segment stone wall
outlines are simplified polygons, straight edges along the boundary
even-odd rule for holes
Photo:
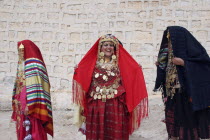
[[[71,89],[73,68],[81,59],[98,38],[102,35],[109,33],[114,34],[121,41],[128,52],[134,57],[136,61],[142,65],[149,93],[151,96],[156,73],[155,63],[163,32],[167,26],[177,25],[185,27],[203,44],[210,55],[210,0],[102,0],[14,0],[0,0],[0,110],[11,110],[11,98],[14,80],[15,79],[17,63],[17,42],[25,39],[29,39],[36,43],[40,48],[44,58],[50,78],[52,99],[54,109],[71,109]]]

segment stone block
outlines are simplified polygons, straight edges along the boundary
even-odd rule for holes
[[[120,2],[119,6],[120,8],[121,9],[127,8],[126,7],[126,3],[124,2]]]
[[[192,20],[191,25],[192,28],[200,28],[201,26],[201,20]]]
[[[184,17],[184,10],[176,10],[175,12],[175,16],[178,17]]]
[[[178,23],[178,25],[183,27],[188,28],[188,20],[179,20]]]
[[[74,62],[74,58],[73,55],[65,55],[63,56],[62,57],[62,63],[63,63],[68,65],[73,63]]]
[[[64,13],[63,14],[63,20],[67,21],[71,21],[72,22],[76,20],[76,14]]]
[[[10,65],[10,72],[14,73],[18,72],[17,71],[18,60],[15,62],[11,62]]]
[[[8,51],[7,54],[7,59],[10,61],[15,61],[15,63],[18,59],[18,57],[16,53],[11,51]]]
[[[142,2],[140,1],[128,1],[127,5],[128,3],[128,9],[133,9],[138,10],[142,8]]]
[[[74,44],[68,44],[68,51],[70,52],[74,52]]]
[[[70,32],[70,40],[75,41],[80,41],[80,33],[76,32],[72,32],[71,34]]]
[[[66,68],[64,66],[56,65],[54,67],[54,73],[66,73]]]
[[[117,17],[120,18],[124,18],[124,12],[118,12]]]
[[[83,32],[82,35],[82,40],[91,40],[89,39],[93,36],[93,32]]]
[[[78,19],[87,19],[87,14],[81,14],[83,13],[79,14],[78,15]]]
[[[59,18],[59,12],[48,12],[47,14],[47,18],[50,20],[58,20]]]
[[[37,31],[31,31],[33,32],[29,32],[29,38],[38,39],[40,39],[42,35],[41,36],[41,32]]]
[[[58,47],[59,45],[59,52],[63,52],[66,51],[68,46],[67,43],[59,42]]]
[[[51,31],[43,31],[42,35],[42,39],[46,41],[49,40],[53,39],[53,32]]]
[[[130,50],[131,54],[133,52],[140,52],[141,50],[141,48],[142,44],[138,43],[131,43],[130,46]]]
[[[26,36],[26,32],[24,31],[18,31],[17,34],[18,39],[19,39],[23,40],[27,38]]]
[[[52,45],[48,42],[43,42],[42,45],[42,47],[41,47],[43,51],[50,51],[50,46]]]
[[[135,39],[140,40],[152,40],[152,33],[151,32],[143,31],[135,31],[135,37],[134,35]]]
[[[78,10],[78,11],[82,9],[82,4],[70,4],[65,7],[69,10]]]
[[[146,28],[149,29],[153,29],[153,22],[151,21],[147,21],[146,24]]]
[[[7,21],[0,21],[0,27],[1,29],[5,29],[7,26]]]
[[[125,33],[125,37],[126,41],[128,41],[132,39],[133,38],[133,34],[135,34],[131,31],[126,31]]]
[[[112,20],[115,19],[116,19],[116,13],[114,12],[108,12],[107,14],[107,18]]]
[[[208,36],[208,31],[204,30],[199,30],[196,32],[196,37],[197,35],[198,39],[205,39],[206,40]]]
[[[54,62],[53,63],[58,61],[59,60],[59,56],[57,55],[50,55],[50,59],[49,57],[50,62]]]
[[[117,27],[124,27],[125,25],[125,21],[117,21],[116,23]]]
[[[0,53],[0,62],[5,62],[7,60],[6,53],[2,51]]]
[[[70,89],[72,86],[69,80],[67,79],[61,79],[60,83],[61,87],[61,88],[66,89],[64,88]]]
[[[58,40],[67,40],[68,38],[68,34],[66,33],[57,32],[55,35],[55,39]]]
[[[160,5],[163,6],[169,6],[172,2],[169,0],[161,0],[161,1]]]
[[[110,3],[107,5],[107,9],[108,11],[112,10],[113,11],[118,9],[118,7],[117,3]]]
[[[3,39],[7,38],[7,32],[3,31],[0,31],[0,38]]]

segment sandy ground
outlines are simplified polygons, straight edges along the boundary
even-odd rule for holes
[[[165,127],[165,124],[161,122],[161,120],[164,116],[163,108],[164,108],[160,95],[153,95],[149,97],[149,117],[145,119],[142,123],[140,128],[130,136],[130,140],[167,140],[167,135]],[[78,130],[72,123],[72,116],[73,112],[71,111],[55,111],[53,112],[54,118],[54,128],[55,132],[53,140],[85,140],[85,136],[81,134],[81,133],[76,130]],[[10,122],[11,113],[13,113],[10,111],[0,111],[0,140],[16,140],[15,125],[15,124]],[[49,136],[49,140],[53,139]]]

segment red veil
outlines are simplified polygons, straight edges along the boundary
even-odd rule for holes
[[[123,86],[124,86],[126,93],[126,103],[128,110],[130,114],[130,125],[129,130],[130,134],[136,129],[140,126],[140,124],[141,120],[147,116],[148,116],[148,96],[144,79],[143,73],[141,68],[138,64],[131,56],[123,47],[120,43],[119,46],[119,57],[118,64],[120,71]],[[96,42],[83,58],[78,65],[78,66],[75,70],[73,78],[73,102],[75,103],[84,109],[85,112],[86,108],[86,94],[88,91],[91,83],[92,75],[96,62],[97,58],[99,39]]]

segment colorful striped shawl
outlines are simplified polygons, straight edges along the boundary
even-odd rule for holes
[[[47,133],[48,133],[51,135],[53,135],[52,111],[50,93],[50,85],[46,69],[44,63],[40,60],[36,58],[30,58],[25,60],[25,75],[26,85],[27,101],[27,105],[29,110],[29,114],[41,120],[42,120],[44,126]]]
[[[41,120],[42,124],[45,129],[45,131],[49,134],[53,136],[53,124],[52,109],[51,104],[50,89],[50,85],[46,69],[44,63],[40,60],[36,58],[29,58],[25,60],[25,80],[26,88],[27,104],[29,112],[28,113],[29,115],[38,119]],[[13,99],[14,101],[14,96],[16,93],[16,82],[14,87],[13,94]]]

